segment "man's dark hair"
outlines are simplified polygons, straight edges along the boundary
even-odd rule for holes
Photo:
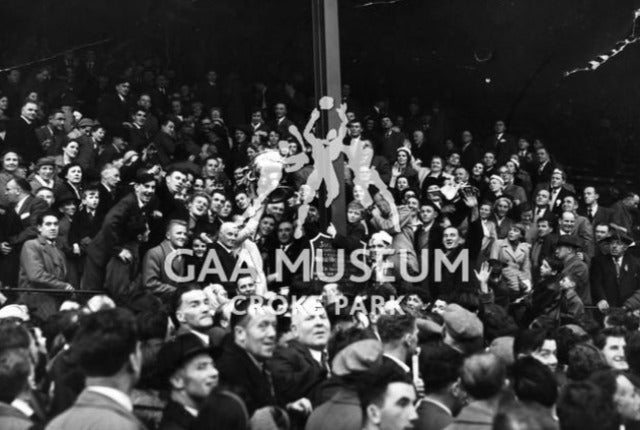
[[[198,290],[202,290],[202,286],[196,283],[189,283],[182,286],[173,293],[171,300],[171,304],[172,316],[175,316],[175,314],[182,303],[182,299],[183,295],[191,291]]]
[[[601,330],[594,336],[593,340],[594,345],[600,350],[602,350],[606,344],[608,337],[620,337],[625,338],[627,334],[626,329],[621,327],[611,327],[609,328],[605,328]]]
[[[31,342],[31,338],[28,330],[20,321],[8,319],[0,320],[0,352],[10,349],[19,348],[29,348]]]
[[[588,378],[590,375],[599,370],[603,370],[608,368],[600,351],[594,346],[588,343],[579,343],[569,350],[568,357],[567,377],[571,380],[576,381],[582,381]]]
[[[562,272],[564,265],[563,261],[558,258],[554,256],[549,256],[542,259],[547,262],[547,263],[553,272],[554,270],[557,274],[558,273]]]
[[[55,217],[58,221],[60,217],[60,215],[54,211],[49,210],[39,214],[38,215],[36,219],[37,226],[42,226],[46,217]]]
[[[524,357],[517,360],[512,367],[513,388],[516,395],[520,401],[529,402],[534,402],[550,408],[555,404],[558,396],[558,386],[555,377],[549,368],[532,357]]]
[[[513,349],[514,357],[517,359],[519,355],[528,355],[541,348],[546,339],[553,339],[553,338],[546,329],[525,329],[527,330],[522,330],[517,333],[514,339]]]
[[[380,316],[377,322],[377,327],[381,342],[386,343],[401,340],[404,336],[413,332],[416,325],[416,321],[415,317],[409,314],[403,315],[384,315]]]
[[[3,350],[0,354],[0,387],[3,387],[0,391],[0,401],[9,404],[27,387],[28,378],[31,371],[31,363],[29,355],[29,350],[26,348],[13,348]]]
[[[139,339],[143,341],[151,339],[163,339],[167,336],[168,324],[167,313],[160,311],[144,311],[136,316],[136,322],[138,327]]]
[[[53,119],[57,114],[63,114],[64,116],[64,112],[60,109],[54,109],[49,113],[48,118],[49,120]]]
[[[171,116],[165,116],[161,118],[160,122],[160,126],[167,126],[169,122],[173,122],[175,126],[175,118]]]
[[[461,387],[471,396],[477,400],[482,400],[489,399],[497,395],[504,386],[506,378],[506,368],[502,361],[497,357],[490,353],[479,353],[466,358],[460,372]]]
[[[631,312],[627,311],[623,309],[613,309],[606,315],[605,319],[606,325],[612,327],[620,327],[626,329],[630,333],[637,332],[640,325],[640,322],[636,316]]]
[[[408,384],[406,376],[394,363],[383,363],[373,367],[359,375],[358,381],[356,383],[356,388],[364,416],[366,417],[366,411],[368,406],[372,404],[381,405],[384,400],[385,394],[389,385],[393,383],[399,382]]]
[[[557,408],[557,412],[561,430],[617,430],[620,424],[620,420],[612,401],[606,398],[600,387],[591,382],[574,382],[565,386],[559,398]]]
[[[128,361],[131,354],[136,350],[138,335],[135,318],[131,312],[123,308],[114,308],[100,311],[86,315],[81,319],[79,328],[75,336],[71,347],[78,364],[88,377],[107,377],[112,376],[119,372]]]
[[[419,360],[420,374],[427,375],[425,383],[425,394],[437,393],[445,389],[458,379],[463,360],[462,354],[447,345],[441,344],[436,344],[421,349]]]

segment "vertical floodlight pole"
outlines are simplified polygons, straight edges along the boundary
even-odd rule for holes
[[[333,97],[335,106],[339,108],[341,101],[341,77],[339,31],[338,0],[311,0],[312,6],[314,67],[314,81],[316,102],[323,96]],[[339,233],[346,234],[346,216],[344,166],[344,155],[342,154],[333,163],[340,188],[340,193],[330,206],[331,220]],[[321,110],[321,117],[316,124],[316,135],[324,138],[331,129],[338,131],[340,123],[338,116],[334,111]],[[324,205],[326,197],[326,189],[321,187],[320,209],[322,227],[326,228],[329,223],[329,218]]]

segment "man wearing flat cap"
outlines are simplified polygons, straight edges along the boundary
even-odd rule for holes
[[[158,365],[159,375],[170,388],[169,401],[163,412],[163,416],[159,428],[161,430],[187,430],[191,425],[197,416],[200,408],[211,392],[218,385],[218,372],[214,365],[210,352],[196,335],[187,333],[179,336],[163,345],[158,354]]]
[[[483,345],[483,324],[475,314],[455,303],[451,303],[446,306],[443,313],[443,343],[465,356],[478,351]]]
[[[633,310],[640,308],[640,265],[636,259],[626,253],[633,241],[630,236],[621,231],[614,229],[611,236],[604,238],[601,243],[609,245],[610,255],[599,255],[592,260],[591,271],[591,284],[593,299],[599,310],[604,313],[611,307],[622,307]]]
[[[140,219],[142,226],[148,219],[148,204],[155,193],[156,183],[154,175],[142,170],[137,173],[134,188],[134,192],[121,199],[117,204],[110,209],[106,216],[101,229],[87,248],[87,255],[82,283],[82,289],[101,289],[104,281],[106,266],[112,256],[116,255],[123,261],[130,261],[134,258],[129,250],[122,247],[132,238],[126,232],[126,227],[133,219]]]
[[[576,291],[584,305],[591,305],[591,292],[589,278],[589,269],[586,263],[578,256],[578,252],[582,249],[582,240],[576,236],[570,235],[565,235],[559,237],[554,254],[563,262],[564,266],[561,277],[571,276],[576,282]]]

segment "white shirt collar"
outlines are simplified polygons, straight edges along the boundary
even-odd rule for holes
[[[29,196],[30,195],[27,195],[21,199],[16,205],[15,209],[16,213],[19,213],[26,200]]]
[[[120,405],[128,411],[131,412],[133,411],[133,405],[131,400],[129,396],[121,391],[111,387],[101,386],[89,386],[87,390],[97,393],[109,398]]]
[[[192,415],[193,417],[197,417],[198,415],[198,410],[194,408],[184,405],[182,405],[188,413]]]
[[[12,403],[11,401],[11,406],[16,409],[18,410],[28,417],[32,417],[35,413],[33,409],[31,408],[27,402],[22,399],[18,398],[15,398]]]
[[[309,348],[308,349],[311,355],[318,363],[322,364],[322,358],[323,352],[315,349]]]
[[[401,361],[395,357],[386,353],[383,354],[383,355],[394,361],[396,363],[407,373],[411,372],[409,371],[411,370],[407,364]]]
[[[205,345],[209,346],[210,342],[210,340],[208,336],[195,330],[189,329],[190,333],[194,334],[195,335],[201,340],[202,340]]]

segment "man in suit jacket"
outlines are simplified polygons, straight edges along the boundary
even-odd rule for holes
[[[295,125],[287,116],[287,105],[281,102],[275,104],[274,109],[275,116],[275,120],[272,127],[278,131],[281,140],[287,140],[293,137],[289,131],[290,127]]]
[[[2,390],[0,393],[0,428],[8,430],[26,430],[32,428],[33,422],[21,411],[11,405],[18,396],[23,393],[28,384],[29,376],[32,372],[31,359],[28,349],[19,347],[8,347],[0,351],[0,360],[3,364],[0,368],[0,377],[3,382]],[[19,328],[26,332],[24,327]]]
[[[26,102],[21,109],[21,117],[7,123],[7,129],[5,139],[5,150],[10,149],[22,156],[27,165],[35,162],[45,154],[40,144],[36,135],[36,123],[38,107],[36,103],[30,102]]]
[[[280,404],[286,404],[304,398],[311,399],[313,392],[318,385],[327,378],[329,367],[326,354],[326,349],[331,329],[330,323],[326,312],[319,300],[313,296],[308,296],[301,304],[301,306],[292,310],[291,321],[291,330],[294,338],[288,342],[287,346],[280,346],[276,349],[272,358],[267,361],[268,368],[271,372],[277,399]]]
[[[143,286],[148,289],[164,302],[168,302],[170,297],[175,291],[179,284],[178,280],[175,275],[182,276],[184,271],[184,257],[172,253],[177,250],[185,246],[187,239],[187,222],[180,220],[171,220],[167,226],[165,240],[159,245],[150,249],[145,256],[142,267],[142,272]],[[166,273],[166,264],[169,256],[173,254],[171,264],[173,273]]]
[[[420,369],[421,375],[427,376],[429,382],[425,387],[425,395],[417,408],[418,418],[415,424],[415,428],[423,430],[442,430],[453,422],[453,416],[457,414],[462,406],[462,401],[453,394],[453,387],[458,380],[459,370],[462,365],[462,355],[457,351],[446,345],[437,344],[423,349],[420,355]]]
[[[144,426],[133,413],[133,406],[130,396],[131,391],[139,379],[141,370],[142,360],[139,341],[137,334],[135,317],[128,311],[122,308],[114,308],[89,314],[83,319],[71,345],[80,368],[84,371],[86,387],[81,393],[71,408],[56,417],[46,426],[46,430],[145,430]]]
[[[113,134],[124,135],[124,125],[129,119],[129,101],[128,97],[130,90],[130,83],[126,78],[116,79],[115,86],[115,93],[104,95],[101,100],[98,106],[98,117],[99,121],[109,133]]]
[[[551,176],[549,184],[549,205],[550,209],[555,215],[559,217],[563,211],[562,206],[565,197],[573,194],[564,187],[566,180],[566,174],[562,171],[558,169],[555,169]]]
[[[608,225],[611,221],[612,212],[611,209],[599,205],[599,194],[595,186],[586,186],[583,191],[583,195],[584,207],[581,206],[578,211],[580,215],[584,216],[588,219],[594,230],[597,225],[603,224]]]
[[[555,169],[555,163],[551,159],[547,149],[543,147],[537,150],[536,155],[538,163],[537,164],[534,171],[532,173],[532,180],[534,187],[538,187],[542,184],[549,182],[552,174]]]
[[[496,155],[497,160],[499,165],[504,165],[509,160],[512,155],[517,153],[517,143],[515,138],[511,135],[506,133],[506,126],[504,120],[497,120],[494,126],[494,134],[487,139],[485,151],[493,151]]]
[[[589,258],[593,258],[595,250],[594,233],[593,228],[589,221],[586,217],[577,214],[578,206],[578,202],[576,196],[570,195],[564,198],[562,206],[563,212],[560,218],[561,233],[565,233],[569,232],[581,238],[583,242],[584,250]],[[573,214],[574,225],[572,230],[568,230],[568,228],[565,224],[567,218],[564,214],[568,212]]]
[[[82,289],[102,289],[107,264],[111,258],[116,255],[124,261],[132,260],[131,252],[127,249],[122,247],[133,239],[128,236],[127,225],[138,220],[147,221],[147,206],[155,192],[156,184],[154,175],[140,172],[136,178],[133,192],[118,202],[107,214],[100,230],[87,249],[87,257],[82,282]]]
[[[25,289],[44,289],[73,291],[73,287],[67,280],[67,268],[64,254],[56,244],[59,230],[59,222],[56,213],[46,212],[39,215],[37,219],[38,237],[25,242],[21,252],[20,263],[19,287]],[[51,295],[43,293],[23,293],[19,301],[31,308],[36,308],[33,314],[43,321],[56,312],[65,297],[61,295]]]
[[[145,126],[147,117],[147,112],[143,107],[139,106],[131,112],[131,123],[126,125],[127,127],[129,148],[138,152],[141,153],[143,149],[147,147],[151,139],[149,132]]]
[[[52,110],[48,117],[48,123],[40,127],[35,130],[36,136],[41,147],[48,156],[55,156],[60,154],[67,138],[64,131],[65,115],[61,110]]]
[[[235,302],[235,309],[230,318],[231,338],[224,344],[221,357],[217,361],[221,385],[241,397],[245,402],[249,415],[253,415],[256,409],[277,404],[271,374],[265,362],[272,357],[276,344],[276,318],[273,311],[265,303],[251,304],[251,299],[243,299]]]
[[[101,180],[98,186],[99,196],[99,203],[96,211],[100,216],[104,217],[111,208],[116,204],[120,197],[118,188],[121,178],[119,169],[112,165],[106,165],[102,170],[100,174]]]
[[[381,118],[382,134],[379,145],[376,150],[377,154],[385,157],[388,162],[392,163],[395,161],[397,153],[397,149],[401,147],[406,139],[404,134],[394,129],[394,124],[391,117],[388,115],[383,115]]]
[[[634,258],[627,254],[628,247],[633,241],[629,235],[616,231],[609,237],[602,241],[609,244],[610,255],[601,255],[594,258],[591,267],[591,283],[594,302],[600,311],[604,312],[611,307],[623,307],[629,310],[634,310],[640,308],[640,263]]]
[[[222,271],[224,274],[224,278],[219,275],[218,271],[206,279],[210,282],[220,284],[225,288],[230,298],[235,295],[236,282],[232,277],[236,265],[238,261],[238,257],[236,253],[238,228],[235,223],[226,222],[221,225],[219,230],[218,239],[212,246],[212,252],[215,252],[220,262]]]
[[[418,330],[415,318],[411,315],[383,315],[379,317],[376,327],[383,346],[383,363],[387,362],[394,365],[405,377],[407,382],[412,383],[420,375],[412,375],[412,370],[407,363],[416,352],[418,344]],[[419,390],[424,389],[423,385]]]
[[[172,117],[165,117],[160,124],[160,130],[154,140],[154,144],[158,152],[159,163],[164,167],[168,166],[173,161],[177,143],[175,137],[175,123]]]
[[[471,132],[466,130],[461,133],[462,142],[462,146],[460,150],[461,156],[461,165],[470,172],[475,164],[481,161],[483,154],[483,150],[480,144],[477,144],[473,139]],[[428,160],[423,160],[424,163]]]

